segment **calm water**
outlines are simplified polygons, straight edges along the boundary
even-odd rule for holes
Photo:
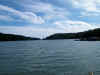
[[[95,75],[100,75],[100,42],[91,41],[91,42],[86,41],[82,41],[64,40],[48,40],[42,41],[42,40],[40,41],[20,41],[4,42],[0,42],[0,75],[87,75],[89,71],[90,72],[95,72]]]

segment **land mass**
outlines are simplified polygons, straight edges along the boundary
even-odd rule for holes
[[[52,40],[65,39],[74,39],[82,41],[100,41],[100,28],[97,28],[95,29],[82,32],[74,33],[57,33],[49,36],[43,39],[44,40]],[[40,38],[28,37],[20,35],[10,34],[8,34],[0,33],[0,41],[14,41],[27,40],[40,40]]]
[[[45,40],[50,40],[63,39],[75,39],[83,41],[100,41],[100,28],[97,28],[95,29],[82,32],[74,33],[57,33],[49,36],[44,39]]]
[[[0,41],[14,41],[27,40],[40,40],[40,38],[27,37],[25,36],[12,34],[8,34],[0,33]]]

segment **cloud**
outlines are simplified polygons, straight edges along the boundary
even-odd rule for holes
[[[35,37],[33,36],[40,37],[45,37],[51,34],[58,33],[62,33],[66,31],[62,30],[58,30],[60,29],[53,27],[56,26],[51,23],[51,20],[55,21],[56,20],[61,19],[63,20],[67,18],[67,17],[70,13],[64,8],[59,7],[51,4],[50,3],[46,3],[39,1],[38,2],[34,1],[31,2],[30,0],[28,2],[21,0],[17,0],[20,2],[18,3],[16,0],[15,3],[17,3],[22,6],[23,9],[17,10],[19,9],[15,9],[17,8],[15,7],[4,5],[0,5],[0,11],[7,12],[9,12],[13,14],[14,15],[10,17],[12,17],[17,16],[24,20],[24,21],[28,21],[28,22],[33,24],[33,26],[28,26],[31,24],[26,24],[28,25],[21,27],[20,25],[20,27],[16,25],[17,26],[12,25],[14,26],[0,26],[0,32],[15,34],[19,34],[28,36],[32,36]],[[48,25],[48,27],[43,26],[45,25]],[[50,23],[46,23],[47,20]],[[7,15],[4,16],[11,16],[7,14]],[[41,24],[37,26],[36,26],[37,24]],[[51,27],[50,24],[52,24],[52,25]],[[24,1],[22,2],[19,1]]]
[[[15,14],[15,15],[20,17],[20,18],[25,20],[34,24],[41,24],[45,22],[41,17],[36,15],[35,13],[31,12],[22,12],[12,8],[8,7],[9,6],[0,5],[0,10],[3,11],[1,10],[5,11]]]
[[[98,16],[100,12],[100,0],[69,0],[71,1],[67,0],[72,4],[72,7],[76,9],[80,9],[81,11],[81,17],[94,16]],[[85,15],[85,13],[86,13],[86,14]]]
[[[89,16],[87,17],[91,16],[95,16],[99,15],[100,11],[100,0],[55,0],[55,2],[58,2],[56,3],[60,5],[57,5],[67,9],[71,9],[69,10],[72,15],[75,14],[72,12],[77,12],[79,16],[80,14],[82,17],[86,17]],[[83,12],[88,13],[83,15],[82,13],[85,13]],[[67,5],[67,6],[66,7],[66,5]],[[88,14],[88,15],[87,16],[87,14]]]
[[[96,17],[100,16],[100,14],[99,13],[91,12],[81,12],[81,16],[78,17]]]
[[[28,26],[19,26],[21,27],[15,26],[0,26],[0,32],[14,34],[22,35],[27,36],[35,37],[44,38],[55,33],[68,33],[79,32],[84,31],[90,29],[98,28],[100,26],[98,25],[99,26],[89,24],[85,22],[81,21],[76,21],[68,20],[66,21],[58,21],[54,22],[54,25],[56,25],[56,27],[48,27],[46,28],[42,27]]]
[[[65,30],[60,30],[56,28],[51,27],[50,29],[50,27],[48,28],[39,27],[29,26],[19,26],[21,27],[15,26],[0,26],[0,32],[6,33],[15,34],[27,36],[36,37],[43,38],[55,33],[63,33],[64,31]]]
[[[98,12],[98,10],[96,6],[96,2],[95,4],[96,0],[71,0],[72,4],[74,8],[80,8],[86,10],[84,11],[88,11],[95,12],[93,11]]]
[[[13,8],[8,6],[0,5],[0,10],[2,10],[10,12],[20,17],[20,18],[32,23],[33,24],[42,24],[46,22],[47,21],[48,22],[52,20],[54,20],[61,19],[59,20],[63,19],[63,20],[67,18],[70,14],[70,13],[67,9],[60,7],[54,5],[49,3],[45,3],[40,1],[36,2],[38,1],[33,1],[29,0],[27,3],[27,1],[23,1],[23,2],[19,0],[14,2],[20,5],[18,6],[22,6],[23,9],[19,10],[17,10]],[[41,13],[41,15],[37,15],[40,13]],[[21,11],[22,10],[24,11]]]
[[[82,31],[99,27],[99,25],[95,24],[97,25],[90,24],[91,19],[93,22],[91,23],[95,22],[94,19],[99,19],[97,18],[92,18],[90,17],[95,17],[100,16],[99,14],[100,12],[100,0],[64,0],[46,1],[46,2],[42,0],[15,0],[11,2],[7,0],[8,1],[8,5],[5,4],[5,5],[2,4],[3,2],[0,3],[0,20],[2,23],[2,20],[8,21],[12,21],[12,24],[16,24],[16,27],[15,25],[11,26],[10,25],[11,22],[7,22],[7,25],[3,26],[4,25],[0,26],[0,32],[10,33],[26,35],[27,36],[29,36],[44,37],[54,33],[65,33],[74,32],[78,32]],[[85,19],[82,19],[78,17],[88,17],[89,20]],[[21,25],[19,28],[18,24]],[[54,4],[53,2],[58,2]],[[20,23],[19,19],[20,20],[22,21]],[[9,4],[12,3],[14,4]],[[17,19],[18,21],[16,21]],[[82,21],[83,20],[85,21]],[[10,26],[7,26],[8,25]]]
[[[0,20],[5,21],[13,21],[14,19],[12,17],[3,15],[0,15]]]
[[[26,11],[30,11],[36,13],[41,13],[45,15],[42,15],[45,20],[49,20],[57,18],[56,19],[60,18],[58,19],[66,19],[66,17],[70,15],[69,11],[67,9],[55,6],[55,5],[48,3],[44,3],[39,1],[37,2],[33,2],[29,4],[26,3],[26,2],[22,4],[24,7]]]
[[[72,32],[70,33],[74,32],[78,32],[87,30],[97,28],[96,24],[95,26],[85,22],[81,21],[76,21],[68,20],[66,21],[57,21],[54,23],[57,27],[62,29],[66,31],[67,33]]]
[[[68,4],[71,6],[73,7],[71,8],[80,8],[86,11],[97,11],[97,7],[96,6],[98,2],[99,1],[100,2],[99,0],[55,0],[61,3],[59,4],[65,4],[63,5]]]

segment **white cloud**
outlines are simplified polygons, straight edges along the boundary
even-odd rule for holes
[[[21,18],[34,24],[34,26],[36,26],[36,24],[42,24],[43,26],[43,22],[44,24],[46,19],[47,21],[51,20],[58,19],[58,18],[64,20],[62,19],[66,19],[69,14],[70,14],[66,9],[59,7],[53,5],[49,3],[37,2],[35,2],[31,1],[34,3],[29,3],[29,5],[26,1],[26,3],[22,2],[18,4],[26,7],[23,8],[24,12],[20,11],[10,7],[2,5],[0,5],[0,11],[3,11],[1,10],[13,13],[15,15],[19,16]],[[14,34],[12,33],[17,34],[19,34],[29,36],[42,37],[40,38],[45,37],[51,34],[58,33],[62,33],[66,31],[62,30],[58,29],[60,28],[54,28],[50,26],[47,28],[43,28],[41,25],[40,29],[39,27],[33,27],[32,25],[31,27],[27,25],[27,26],[20,27],[10,26],[0,26],[0,32],[9,33]],[[38,16],[34,13],[41,13],[44,15],[40,15]]]
[[[24,19],[31,20],[32,23],[35,24],[41,24],[45,23],[44,19],[39,16],[38,16],[32,12],[24,12],[23,15],[24,13],[23,17]]]
[[[75,12],[71,12],[71,13],[67,10],[67,7],[59,7],[49,3],[45,3],[41,2],[38,0],[38,2],[32,0],[26,1],[28,0],[16,0],[15,3],[16,3],[20,6],[22,6],[21,10],[17,10],[11,7],[6,6],[2,5],[0,5],[0,11],[4,11],[4,12],[6,11],[11,13],[15,15],[15,16],[19,16],[22,19],[29,22],[29,24],[31,23],[35,25],[33,26],[36,26],[36,24],[42,24],[42,25],[44,24],[49,26],[50,27],[46,28],[41,27],[43,26],[37,27],[33,27],[32,25],[31,27],[27,25],[27,26],[20,27],[14,26],[0,26],[0,32],[9,33],[19,34],[23,35],[36,37],[40,37],[42,38],[54,33],[65,33],[74,32],[78,32],[90,29],[97,28],[98,26],[90,24],[86,22],[80,21],[73,21],[68,19],[68,17],[72,14],[70,13],[75,14],[73,13]],[[80,9],[79,14],[80,12],[81,10],[81,16],[79,17],[94,16],[98,16],[100,12],[99,6],[100,0],[63,0],[64,1],[62,2],[62,0],[58,0],[59,1],[66,4],[66,1],[68,4],[68,1],[72,3],[73,8],[76,8],[73,10],[78,9]],[[1,15],[1,19],[0,20],[3,19],[8,20],[8,17],[10,21],[11,17],[10,15],[4,15],[6,16]],[[49,28],[51,27],[50,24],[51,24],[55,27]],[[53,20],[54,23],[52,24],[51,21],[49,20]],[[47,22],[45,21],[49,21],[49,25],[46,23]],[[16,2],[19,1],[19,3]]]
[[[68,20],[66,21],[58,21],[54,23],[56,26],[64,30],[69,33],[70,32],[78,32],[87,30],[97,28],[96,24],[95,26],[82,21],[76,21]]]
[[[36,15],[36,14],[32,12],[29,12],[25,13],[27,12],[22,12],[12,8],[8,7],[9,6],[0,5],[0,9],[2,12],[2,10],[10,12],[16,15],[17,16],[18,16],[23,19],[34,24],[40,24],[44,23],[44,21],[41,17]]]
[[[79,11],[79,15],[81,11],[81,13],[84,12],[87,13],[87,14],[84,15],[83,14],[81,14],[82,17],[86,17],[88,13],[88,16],[97,16],[97,14],[99,15],[100,12],[100,0],[56,0],[56,2],[57,2],[62,5],[63,7],[67,8],[67,6],[66,6],[68,4],[68,6],[70,6],[71,9],[74,9],[71,11],[76,10]],[[69,7],[68,7],[69,8]],[[78,9],[78,10],[77,9]],[[72,14],[73,14],[73,13]]]
[[[21,27],[15,26],[0,26],[0,32],[14,34],[22,35],[34,37],[38,37],[43,38],[55,33],[70,33],[84,31],[89,29],[93,29],[99,27],[99,24],[98,26],[94,25],[94,26],[85,22],[81,21],[75,21],[69,20],[65,21],[57,21],[53,24],[57,26],[55,28],[53,27],[44,28],[42,27],[27,26],[21,26],[23,27],[19,26]]]
[[[94,13],[96,12],[92,13],[94,12],[81,12],[81,16],[78,17],[96,17],[100,16],[100,14],[98,13]]]
[[[32,2],[34,3],[26,4],[28,3],[23,3],[23,5],[25,9],[25,10],[37,13],[42,13],[45,15],[42,15],[45,20],[51,20],[49,19],[59,18],[64,19],[69,15],[71,14],[64,8],[58,7],[53,5],[49,3],[37,2]]]
[[[3,15],[0,15],[0,20],[7,21],[13,21],[14,19],[12,17]]]
[[[21,2],[19,0],[19,6],[20,4],[23,8],[24,12],[20,11],[10,7],[2,5],[0,5],[0,10],[4,10],[12,13],[17,15],[21,18],[26,20],[34,24],[34,23],[37,24],[42,24],[46,22],[44,21],[47,21],[55,19],[66,19],[70,14],[70,13],[67,9],[56,6],[49,3],[45,3],[38,1],[39,2],[33,1],[28,1],[30,2],[25,1]],[[42,15],[36,16],[38,15],[34,13],[42,13]],[[18,3],[17,1],[16,3]]]
[[[21,27],[20,25],[20,27],[16,26],[0,26],[0,32],[14,34],[23,35],[27,36],[36,37],[43,38],[55,33],[61,33],[66,32],[64,30],[60,30],[56,28],[49,28],[51,27],[47,28],[44,28],[40,27],[42,28],[38,27],[30,26],[25,26]]]
[[[97,3],[100,3],[100,0],[58,0],[59,3],[60,1],[60,3],[65,5],[66,4],[71,4],[72,6],[72,7],[76,8],[80,8],[87,11],[97,11],[97,6],[96,8]]]
[[[86,11],[90,11],[93,12],[91,11],[95,12],[93,11],[98,12],[96,5],[95,1],[96,3],[96,0],[71,0],[73,7],[78,8],[84,9]]]
[[[100,12],[100,0],[70,0],[70,2],[71,2],[73,7],[75,8],[79,8],[81,11],[82,9],[81,14],[82,17],[91,16],[98,16]],[[85,14],[82,13],[87,13]]]

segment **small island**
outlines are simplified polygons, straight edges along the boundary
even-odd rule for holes
[[[0,33],[0,41],[15,41],[28,40],[40,40],[40,38],[27,37],[25,36],[12,34],[8,34]]]
[[[64,39],[75,39],[81,41],[100,41],[100,28],[97,28],[95,29],[82,32],[74,33],[57,33],[49,36],[44,39],[45,40],[51,40]]]

